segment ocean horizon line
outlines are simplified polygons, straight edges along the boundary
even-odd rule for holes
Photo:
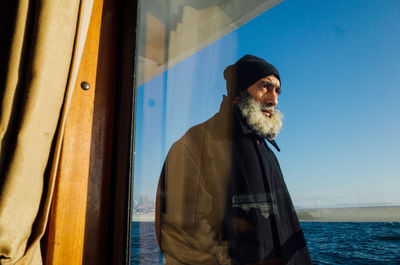
[[[299,218],[300,222],[400,222],[400,206],[363,206],[359,207],[353,206],[351,207],[321,208],[317,208],[305,209],[307,208],[296,209],[296,212]],[[132,222],[155,222],[155,213],[148,213],[142,214],[134,213],[132,216]]]

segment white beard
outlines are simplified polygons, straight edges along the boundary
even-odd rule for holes
[[[247,124],[254,132],[260,136],[269,140],[275,138],[282,126],[282,118],[283,116],[279,110],[274,107],[269,107],[262,104],[253,99],[250,94],[246,90],[240,94],[240,97],[237,105],[242,115],[245,119]],[[261,110],[268,110],[272,111],[270,116],[265,116]]]

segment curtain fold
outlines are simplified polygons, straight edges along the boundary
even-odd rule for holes
[[[7,59],[0,61],[2,71],[0,83],[0,218],[0,264],[42,264],[42,257],[40,247],[40,239],[45,232],[58,165],[58,159],[61,147],[65,120],[76,79],[85,41],[93,4],[93,0],[45,0],[39,1],[19,0],[13,11],[1,13],[8,15],[7,19],[13,20],[12,29],[6,29],[11,33],[9,41],[2,39],[2,47],[8,47],[9,54],[0,57]]]

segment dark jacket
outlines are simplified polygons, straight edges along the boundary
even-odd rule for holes
[[[179,140],[171,148],[168,154],[160,178],[157,199],[156,224],[157,238],[168,264],[247,264],[272,259],[282,258],[285,264],[312,264],[302,232],[276,157],[264,140],[257,136],[245,125],[232,102],[226,96],[221,105],[220,111],[210,119],[203,123],[193,127]]]

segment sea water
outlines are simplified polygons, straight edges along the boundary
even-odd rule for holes
[[[316,222],[302,222],[301,224],[314,265],[332,265],[336,264],[355,265],[361,264],[372,265],[393,265],[400,264],[400,223],[376,223]],[[164,260],[157,244],[153,222],[132,222],[132,237],[131,260],[131,265],[142,264],[163,264]]]

